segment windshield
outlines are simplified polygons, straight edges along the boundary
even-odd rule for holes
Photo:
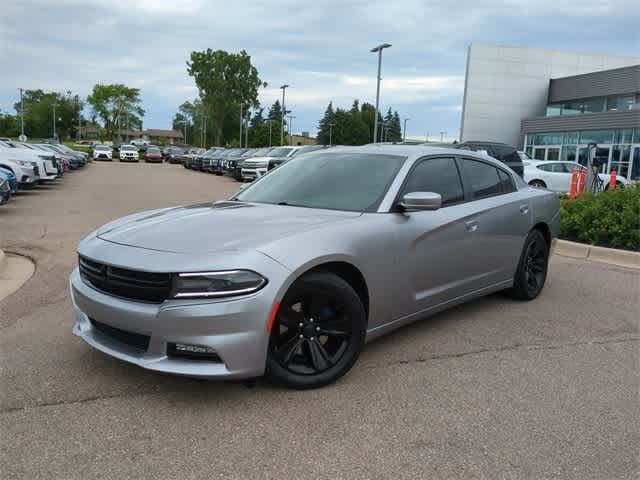
[[[299,148],[291,155],[293,156],[297,156],[301,154],[307,153],[325,148],[324,146],[320,145],[310,145]]]
[[[270,157],[285,157],[294,149],[291,147],[277,147],[279,148],[274,148],[269,154]]]
[[[95,145],[94,148],[96,150],[111,150],[111,148],[105,145]]]
[[[252,157],[256,157],[267,156],[267,154],[274,148],[270,147],[264,147],[266,148],[261,148],[254,152],[251,156]]]
[[[350,211],[371,211],[377,207],[406,157],[376,154],[354,153],[320,153],[301,158],[294,158],[280,167],[273,170],[262,179],[238,194],[234,199],[242,201]]]
[[[159,154],[161,153],[159,148],[155,147],[152,147],[147,149],[147,153]]]
[[[120,148],[121,151],[137,151],[136,147],[128,145],[122,145]]]
[[[235,150],[231,152],[228,156],[231,157],[237,157],[242,156],[242,154],[246,151],[243,149],[238,149],[240,150]]]

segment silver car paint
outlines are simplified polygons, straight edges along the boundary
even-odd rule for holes
[[[369,299],[368,340],[434,312],[511,285],[527,232],[538,223],[547,224],[554,238],[559,230],[559,201],[555,194],[526,186],[514,173],[515,192],[428,211],[404,213],[388,213],[413,163],[430,155],[475,158],[504,167],[501,163],[470,152],[429,147],[377,145],[364,147],[334,148],[333,152],[386,152],[408,157],[375,213],[333,211],[289,206],[219,202],[139,213],[113,222],[90,234],[77,248],[80,254],[107,264],[152,272],[190,272],[247,268],[261,273],[270,281],[264,289],[246,297],[212,300],[168,300],[159,305],[148,305],[103,294],[84,284],[75,269],[70,280],[76,319],[74,333],[106,353],[147,368],[186,375],[213,378],[258,376],[264,371],[268,341],[267,320],[272,307],[281,300],[292,283],[309,269],[330,262],[346,262],[360,271],[366,281]],[[121,329],[152,335],[150,350],[141,356],[121,347],[93,331],[88,316]],[[166,343],[176,341],[211,346],[218,351],[225,364],[216,364],[170,359],[166,356]],[[255,182],[268,181],[267,176]]]

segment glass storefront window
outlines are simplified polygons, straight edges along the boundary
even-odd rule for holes
[[[578,102],[570,102],[572,103],[567,103],[562,105],[561,115],[571,115],[578,114],[582,113],[580,105]]]
[[[563,135],[565,135],[561,132],[559,133],[543,133],[534,135],[533,141],[534,145],[561,145],[563,140]]]
[[[627,111],[632,110],[633,106],[635,102],[635,95],[621,95],[615,96],[607,97],[607,111]]]
[[[621,143],[625,144],[632,143],[632,139],[633,131],[632,129],[624,129],[620,130],[615,130],[614,133],[614,143]]]
[[[561,160],[564,161],[571,161],[575,162],[576,160],[576,156],[577,148],[574,144],[570,146],[563,146],[561,150]]]
[[[556,116],[561,115],[561,111],[562,105],[560,104],[548,104],[547,107],[546,112],[546,116]]]
[[[592,131],[584,131],[580,132],[580,143],[583,144],[593,143],[600,144],[608,144],[612,143],[613,137],[613,130],[594,130]]]
[[[564,143],[567,144],[578,144],[579,132],[575,131],[577,132],[569,132],[565,133],[564,138]]]

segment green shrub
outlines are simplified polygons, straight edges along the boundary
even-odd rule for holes
[[[561,238],[601,246],[640,251],[640,183],[626,188],[603,192],[597,195],[591,194],[586,194],[575,200],[562,199],[561,204]]]

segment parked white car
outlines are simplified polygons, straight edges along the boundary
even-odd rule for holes
[[[130,141],[130,144],[136,146],[145,146],[150,144],[150,142],[149,140],[141,139],[135,139]]]
[[[282,159],[290,157],[298,150],[303,147],[295,146],[284,146],[280,147],[277,147],[269,152],[268,156],[262,157],[253,157],[246,159],[242,165],[241,173],[243,181],[251,181],[265,174],[268,170],[269,162],[274,159]]]
[[[124,144],[120,146],[119,153],[121,163],[122,162],[129,162],[127,161],[138,162],[139,160],[139,155],[137,147],[133,145],[126,145]]]
[[[111,146],[103,144],[98,144],[93,147],[93,160],[99,160],[112,161],[113,150]]]
[[[524,180],[530,185],[536,187],[543,188],[560,193],[566,193],[570,192],[572,173],[574,169],[584,169],[586,168],[577,162],[563,161],[546,161],[528,160],[524,162]],[[610,181],[610,175],[601,173],[598,175],[604,183],[607,188]],[[616,182],[617,186],[624,186],[631,183],[623,177],[617,177]]]
[[[20,189],[29,188],[37,184],[39,180],[39,175],[36,173],[37,163],[33,161],[15,158],[8,149],[0,147],[0,166],[9,170],[15,175],[19,183]]]
[[[0,141],[0,148],[9,153],[9,158],[16,160],[22,160],[32,162],[36,167],[35,173],[39,176],[39,181],[44,181],[55,180],[59,174],[54,162],[54,155],[22,147],[17,143]]]

